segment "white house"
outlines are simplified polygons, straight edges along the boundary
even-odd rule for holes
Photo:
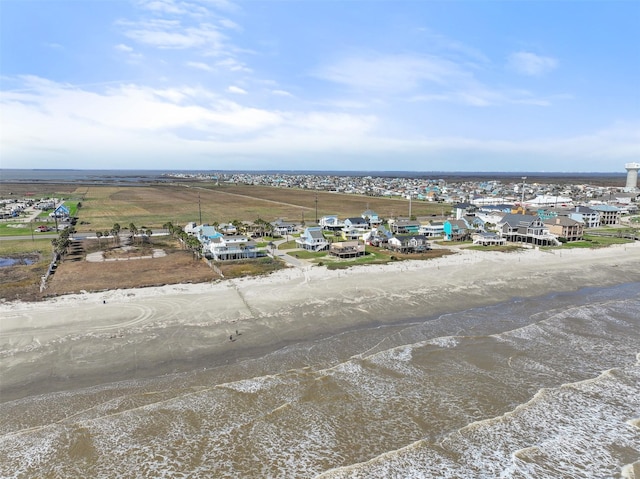
[[[257,250],[255,242],[244,236],[218,236],[211,239],[204,247],[205,254],[209,253],[212,258],[219,261],[255,258],[257,255]]]
[[[329,242],[324,237],[321,227],[307,227],[298,239],[296,237],[296,243],[299,248],[312,251],[321,251],[329,248]]]

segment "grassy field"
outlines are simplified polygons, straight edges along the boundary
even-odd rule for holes
[[[316,222],[316,196],[318,218],[332,213],[343,217],[359,216],[367,209],[373,209],[381,216],[408,215],[408,201],[394,198],[378,198],[294,189],[287,189],[253,186],[216,186],[204,184],[200,186],[157,185],[140,187],[96,186],[87,187],[78,213],[79,221],[76,229],[81,232],[110,229],[115,222],[123,226],[133,223],[138,227],[160,228],[169,221],[177,225],[183,225],[190,221],[209,223],[225,223],[235,220],[252,222],[259,218],[270,222],[280,218],[292,221]],[[424,216],[447,213],[451,207],[445,205],[412,201],[412,215]]]
[[[578,241],[570,242],[563,244],[562,249],[571,248],[591,248],[604,247],[616,244],[620,244],[633,243],[633,241],[628,239],[621,238],[600,236],[596,236],[585,234],[583,240],[584,241]]]

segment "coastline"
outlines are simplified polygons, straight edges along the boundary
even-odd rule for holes
[[[325,267],[291,268],[263,277],[219,281],[215,283],[178,285],[62,296],[37,303],[0,303],[0,360],[3,365],[1,402],[33,395],[194,370],[201,367],[213,368],[250,358],[257,358],[297,342],[317,340],[338,333],[368,327],[397,324],[413,318],[426,318],[520,298],[529,298],[593,287],[640,281],[640,242],[594,250],[527,250],[516,253],[504,253],[461,250],[458,254],[426,261],[410,261],[381,265],[360,266],[345,270],[329,271]]]

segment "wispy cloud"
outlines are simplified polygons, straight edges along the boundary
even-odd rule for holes
[[[190,62],[186,62],[186,65],[192,68],[193,68],[204,71],[209,72],[213,71],[213,68],[207,64],[202,62],[198,62],[188,61]]]
[[[210,51],[224,51],[226,37],[212,24],[202,24],[186,27],[178,20],[151,19],[137,22],[123,20],[119,21],[118,25],[124,30],[124,35],[137,42],[163,49],[186,49],[193,48],[206,49]]]
[[[131,47],[127,45],[121,43],[121,44],[116,45],[114,48],[119,51],[129,53],[133,52],[134,49]]]
[[[285,97],[293,97],[293,95],[289,92],[284,90],[276,89],[275,90],[271,90],[271,94],[276,96]]]
[[[246,95],[248,92],[245,90],[239,87],[232,85],[227,88],[227,90],[228,92],[236,94]]]
[[[530,52],[520,51],[510,55],[508,59],[508,67],[512,70],[520,74],[528,76],[541,76],[546,74],[553,70],[557,67],[558,62],[555,58],[538,55]]]
[[[434,56],[416,55],[391,55],[369,54],[362,56],[353,56],[341,59],[332,64],[323,66],[314,72],[315,76],[356,89],[364,89],[372,91],[395,92],[404,92],[414,90],[424,82],[430,82],[443,85],[453,79],[457,80],[468,75],[458,67],[459,66],[448,60]]]

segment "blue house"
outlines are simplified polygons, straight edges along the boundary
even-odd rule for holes
[[[456,220],[452,220],[450,219],[445,221],[443,226],[444,234],[444,239],[447,241],[462,241],[468,239],[470,235],[469,228],[468,224],[462,219]]]
[[[50,217],[63,218],[68,218],[70,213],[70,211],[68,207],[67,207],[63,204],[62,204],[56,208],[53,212],[49,214]]]

